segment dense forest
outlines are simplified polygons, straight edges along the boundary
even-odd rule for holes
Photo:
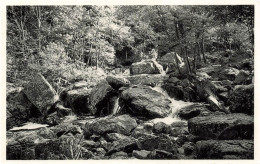
[[[7,32],[6,44],[7,80],[7,159],[241,159],[253,159],[254,104],[254,5],[205,5],[161,6],[163,5],[107,6],[82,5],[84,6],[6,6]],[[37,128],[19,128],[25,123],[40,124]],[[26,149],[21,149],[25,145]]]

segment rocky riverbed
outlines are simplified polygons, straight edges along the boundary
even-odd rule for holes
[[[228,67],[224,68],[213,66],[201,68],[197,73],[189,77],[180,77],[175,74],[163,74],[163,68],[154,60],[148,60],[133,64],[130,69],[131,75],[127,76],[107,76],[93,87],[88,87],[88,81],[82,81],[76,82],[63,90],[60,94],[57,94],[43,76],[39,74],[26,86],[17,88],[10,85],[7,94],[7,141],[6,145],[7,151],[7,159],[254,159],[254,94],[253,96],[254,86],[251,79],[251,72]]]

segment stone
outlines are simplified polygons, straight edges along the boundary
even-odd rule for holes
[[[254,84],[249,84],[251,85],[238,85],[234,87],[234,89],[230,95],[230,97],[228,101],[230,104],[230,111],[233,113],[243,113],[251,115],[255,114],[254,113]]]
[[[239,70],[235,69],[236,68],[228,67],[230,68],[225,68],[220,72],[219,77],[220,80],[229,80],[234,81],[238,74],[239,74]]]
[[[152,88],[141,86],[134,88],[133,87],[123,91],[121,95],[120,96],[119,102],[120,106],[124,106],[124,110],[129,113],[133,115],[142,116],[149,118],[161,118],[166,117],[171,113],[171,109],[169,105],[171,102],[161,93],[151,89]]]
[[[111,76],[107,76],[106,79],[108,83],[113,89],[117,90],[122,87],[128,87],[130,85],[130,81],[125,78],[121,77]]]
[[[162,134],[158,136],[151,134],[144,136],[138,138],[138,140],[137,144],[139,149],[144,150],[153,151],[155,149],[167,151],[172,152],[177,152],[177,148],[175,143],[166,135]]]
[[[132,64],[130,68],[130,74],[134,75],[137,74],[162,74],[163,72],[163,67],[154,60],[143,60],[143,61],[135,63]]]
[[[166,89],[166,91],[171,98],[175,98],[177,100],[183,100],[184,96],[184,91],[182,86],[175,86],[175,85],[171,83],[167,83],[163,85],[162,86],[162,87],[165,91]]]
[[[81,144],[82,146],[83,147],[87,149],[95,147],[95,142],[91,140],[84,140],[84,142],[83,140]]]
[[[203,141],[198,141],[196,144],[196,149],[197,159],[232,159],[236,158],[243,159],[254,159],[254,144],[253,140],[205,140]]]
[[[57,110],[57,115],[60,117],[68,116],[68,115],[72,114],[72,109],[71,108],[67,108],[60,104],[58,104],[55,106],[56,112]]]
[[[98,119],[94,121],[89,125],[88,124],[88,129],[93,133],[97,134],[102,135],[106,133],[118,133],[126,135],[130,135],[132,130],[137,127],[137,125],[136,120],[132,118],[128,115],[121,115],[119,116],[109,116],[102,118]]]
[[[109,150],[106,155],[110,155],[116,152],[123,151],[129,153],[131,153],[133,150],[138,149],[136,141],[136,139],[132,137],[129,137],[119,140],[113,142]]]
[[[174,155],[170,152],[169,152],[162,150],[154,150],[148,154],[147,158],[150,159],[177,159],[179,158],[175,155]]]
[[[237,84],[242,84],[249,80],[250,74],[250,72],[248,71],[242,70],[241,69],[235,79],[234,83]]]
[[[62,118],[58,116],[57,112],[53,112],[55,113],[52,113],[47,116],[46,117],[45,122],[50,125],[55,126],[53,125],[57,125],[62,122]]]
[[[128,154],[122,151],[114,153],[110,156],[110,159],[127,159],[128,158]]]
[[[207,139],[251,139],[253,138],[254,128],[254,118],[251,116],[245,114],[239,113],[233,114],[221,114],[217,115],[201,116],[193,118],[188,121],[188,128],[190,133],[201,137]]]
[[[87,107],[86,109],[87,103],[88,105],[88,100],[91,90],[86,87],[82,88],[76,89],[75,90],[63,91],[63,94],[62,92],[60,98],[63,102],[65,107],[72,108],[72,111],[77,114],[82,113],[90,113],[88,109]]]
[[[37,108],[43,115],[45,115],[47,114],[49,109],[59,100],[59,97],[56,92],[46,79],[40,74],[36,74],[32,80],[24,87],[24,91],[23,91],[27,97]]]
[[[188,120],[194,117],[201,115],[209,115],[210,113],[210,112],[207,107],[207,106],[203,105],[205,104],[195,103],[197,104],[192,104],[188,106],[186,106],[182,108],[178,111],[177,115],[182,119]]]
[[[35,106],[30,101],[23,92],[23,88],[21,87],[9,87],[7,92],[6,99],[6,119],[7,129],[10,129],[15,126],[19,126],[26,122],[31,118],[33,117],[37,117],[41,116],[41,114]]]
[[[122,140],[128,138],[128,136],[118,133],[107,133],[105,137],[107,141],[111,141],[114,142],[112,141]]]
[[[153,127],[153,132],[156,133],[160,134],[161,133],[165,133],[165,134],[169,133],[170,129],[168,125],[163,122],[157,122],[159,123],[155,123]]]
[[[104,80],[99,83],[91,90],[87,107],[91,114],[98,116],[107,115],[111,114],[113,109],[114,103],[116,102],[112,101],[111,103],[110,98],[117,96],[118,96],[118,93],[110,86],[106,80]]]
[[[160,74],[136,74],[138,75],[134,75],[126,77],[126,79],[128,79],[132,85],[136,85],[140,84],[145,85],[149,85],[154,84],[159,85],[163,84],[164,81],[168,79],[169,76],[168,75]]]
[[[137,151],[139,150],[135,150],[132,152],[132,156],[138,159],[147,159],[147,157],[150,152],[150,151],[143,150]]]
[[[195,149],[195,144],[191,142],[188,142],[186,143],[182,146],[184,150],[184,154],[187,155],[192,155],[190,154],[194,153]]]

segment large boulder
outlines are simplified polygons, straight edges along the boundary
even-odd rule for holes
[[[109,85],[116,90],[117,90],[122,87],[126,87],[130,85],[130,81],[125,78],[121,77],[111,76],[107,76],[106,79]]]
[[[36,106],[41,113],[45,115],[47,114],[49,109],[59,100],[59,97],[53,88],[44,77],[40,74],[36,74],[32,80],[24,87],[24,92],[29,100]]]
[[[230,96],[229,100],[228,100],[231,105],[230,106],[230,111],[234,113],[244,113],[252,115],[254,114],[254,84],[249,84],[251,85],[239,85],[235,86],[234,90],[233,91]]]
[[[118,97],[118,95],[117,91],[112,88],[105,79],[99,83],[93,88],[92,89],[89,95],[89,99],[87,107],[90,113],[98,116],[111,114],[115,104],[116,97]]]
[[[40,116],[41,114],[35,106],[29,100],[23,92],[23,88],[21,87],[8,87],[7,85],[7,89],[6,106],[6,116],[7,129],[9,129],[15,126],[21,125],[29,120],[29,118],[36,117]]]
[[[147,117],[148,118],[166,117],[171,113],[171,109],[169,105],[171,102],[161,93],[154,90],[149,87],[141,86],[137,87],[133,87],[123,91],[120,96],[120,100],[119,100],[121,105],[125,111],[134,115]]]
[[[192,104],[184,107],[179,110],[177,114],[181,119],[185,119],[188,120],[194,117],[201,116],[209,115],[211,113],[208,109],[208,108],[205,104],[195,103],[196,104]]]
[[[254,130],[254,118],[251,116],[245,114],[241,114],[235,113],[237,114],[221,114],[217,115],[201,116],[193,118],[188,121],[188,125],[189,131],[190,133],[203,138],[208,139],[251,139],[253,138]]]
[[[206,140],[202,141],[198,141],[196,144],[196,151],[197,159],[254,159],[254,144],[253,140]]]
[[[139,75],[134,75],[126,77],[131,83],[131,84],[136,85],[140,84],[144,85],[148,85],[153,86],[162,84],[166,79],[168,79],[169,76],[168,75],[160,74],[137,74]]]
[[[131,131],[137,126],[136,120],[132,118],[128,115],[122,115],[118,116],[109,116],[95,120],[95,121],[89,124],[86,124],[86,129],[93,133],[102,135],[108,133],[118,133],[126,135],[130,135]]]
[[[113,142],[111,148],[108,150],[107,155],[108,155],[112,154],[116,152],[123,151],[129,153],[133,153],[131,152],[135,149],[137,149],[136,139],[132,137],[126,137],[128,138],[124,138]]]
[[[88,100],[91,90],[86,87],[82,87],[84,88],[80,88],[71,90],[66,91],[68,90],[63,91],[60,95],[60,98],[63,102],[65,107],[72,108],[73,112],[76,113],[89,113],[88,108],[86,108],[87,104],[88,104]]]
[[[163,67],[154,60],[143,60],[143,61],[135,63],[132,64],[130,68],[130,74],[134,75],[137,74],[159,74],[163,73]]]
[[[148,134],[138,138],[138,140],[137,144],[139,149],[144,150],[153,151],[155,149],[162,150],[175,153],[177,152],[177,147],[176,143],[171,140],[167,135],[163,134],[157,136],[152,134]]]

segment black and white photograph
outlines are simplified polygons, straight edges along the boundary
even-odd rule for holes
[[[6,161],[19,160],[142,160],[181,160],[255,160],[255,146],[254,99],[255,31],[255,4],[207,5],[89,5],[5,5],[5,12],[5,52],[6,74],[4,79],[6,89],[3,97],[6,104],[4,110],[6,126],[3,132],[6,138],[4,145]]]

